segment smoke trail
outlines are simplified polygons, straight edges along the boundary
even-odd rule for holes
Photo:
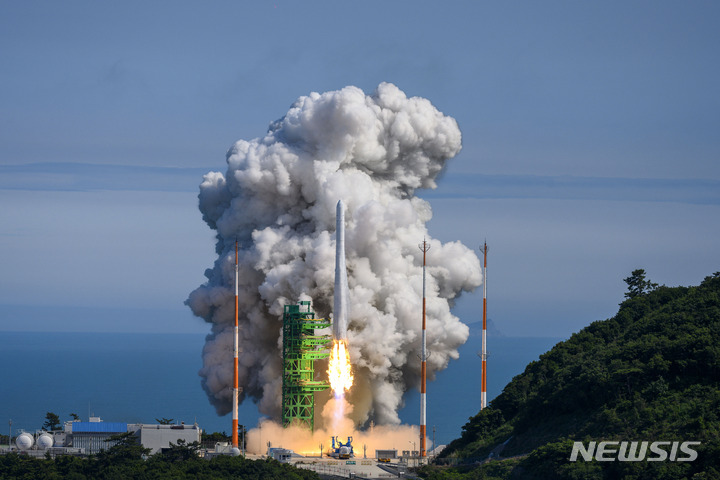
[[[317,315],[328,319],[333,305],[335,204],[341,198],[346,206],[346,258],[348,270],[350,311],[348,341],[356,381],[347,399],[353,406],[353,420],[361,424],[371,419],[380,424],[399,424],[398,411],[406,388],[419,385],[422,276],[422,255],[417,245],[425,236],[432,247],[428,255],[427,301],[428,377],[445,367],[468,337],[468,328],[449,312],[452,300],[463,291],[471,291],[481,283],[480,263],[474,252],[458,242],[442,243],[430,238],[425,225],[432,215],[429,203],[413,195],[417,189],[432,188],[447,159],[459,153],[462,138],[455,120],[442,114],[425,98],[409,98],[393,84],[382,83],[370,97],[355,87],[298,98],[284,117],[271,124],[265,137],[248,141],[240,140],[227,152],[227,173],[209,172],[200,186],[199,203],[204,221],[217,232],[217,261],[205,272],[208,281],[190,294],[186,303],[212,326],[203,350],[202,384],[220,416],[231,409],[234,296],[234,239],[240,239],[240,382],[243,398],[249,397],[258,402],[261,413],[280,418],[282,341],[281,334],[283,305],[311,299]]]

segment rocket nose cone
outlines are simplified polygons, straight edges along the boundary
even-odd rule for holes
[[[336,207],[336,230],[340,233],[341,237],[344,237],[344,223],[345,213],[344,202],[341,200],[339,200]]]

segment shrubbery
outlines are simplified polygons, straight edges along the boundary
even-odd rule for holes
[[[120,480],[131,479],[147,480],[162,479],[226,479],[299,480],[320,479],[315,472],[300,469],[272,460],[249,460],[242,457],[219,456],[207,461],[197,455],[199,445],[195,443],[187,445],[175,445],[163,452],[147,457],[148,450],[142,447],[131,434],[124,434],[117,437],[122,441],[99,454],[85,458],[69,456],[60,456],[55,459],[45,458],[34,458],[14,453],[0,456],[0,479],[69,479],[73,480],[96,479]]]

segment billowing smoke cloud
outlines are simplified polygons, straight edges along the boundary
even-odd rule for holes
[[[477,255],[459,242],[442,243],[431,238],[425,226],[432,216],[429,203],[413,195],[417,189],[432,189],[447,160],[461,149],[461,135],[455,120],[439,112],[426,98],[409,98],[393,84],[382,83],[370,97],[355,87],[298,98],[284,117],[271,124],[265,137],[248,141],[240,140],[227,152],[227,173],[208,172],[200,187],[199,202],[204,221],[217,232],[217,259],[213,268],[206,271],[208,282],[192,292],[187,301],[195,314],[213,325],[203,351],[202,385],[220,415],[231,410],[233,362],[234,284],[234,241],[239,239],[240,370],[241,398],[257,400],[261,412],[274,418],[280,418],[282,377],[282,306],[310,299],[319,318],[330,318],[333,301],[336,203],[342,198],[346,206],[346,248],[349,288],[349,344],[356,382],[347,399],[353,406],[353,419],[358,425],[372,420],[377,424],[397,424],[404,391],[419,384],[421,336],[422,253],[418,247],[425,237],[431,245],[427,260],[427,306],[428,378],[458,356],[457,348],[467,340],[469,328],[450,312],[451,301],[463,291],[471,291],[481,284],[481,269]],[[315,395],[320,408],[332,396]]]

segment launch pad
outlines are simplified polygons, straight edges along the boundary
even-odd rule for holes
[[[330,327],[331,323],[323,319],[317,319],[310,307],[311,301],[301,301],[294,305],[285,305],[283,317],[283,374],[282,397],[282,426],[299,425],[314,430],[315,407],[314,392],[324,391],[331,386],[325,381],[315,379],[314,361],[328,358],[330,354],[327,348],[332,338],[328,335],[316,335],[315,330]]]

